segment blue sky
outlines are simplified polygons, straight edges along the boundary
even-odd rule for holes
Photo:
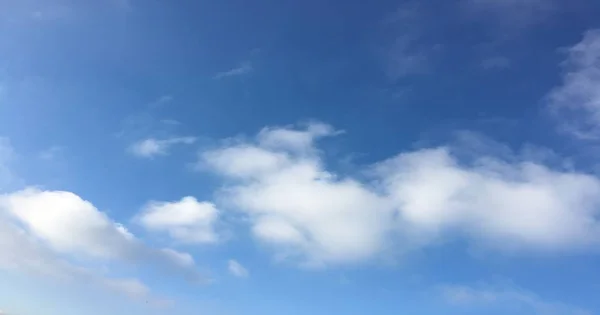
[[[67,314],[349,314],[600,314],[600,272],[600,166],[596,160],[600,141],[600,2],[589,0],[543,0],[311,1],[0,0],[0,283],[0,315]]]

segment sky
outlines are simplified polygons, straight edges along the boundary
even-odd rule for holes
[[[395,314],[600,315],[600,163],[600,2],[593,0],[448,0],[410,1],[306,0],[209,1],[199,0],[0,0],[0,315],[204,314],[211,315]]]

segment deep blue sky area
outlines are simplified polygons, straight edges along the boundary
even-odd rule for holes
[[[600,2],[591,0],[316,1],[267,0],[179,1],[150,0],[0,0],[0,315],[77,314],[346,314],[493,314],[562,315],[600,314],[600,271],[600,166],[597,161],[600,137]]]

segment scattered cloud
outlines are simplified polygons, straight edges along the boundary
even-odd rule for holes
[[[592,315],[588,311],[572,306],[560,303],[547,301],[533,293],[513,286],[498,286],[482,285],[475,287],[460,285],[445,285],[439,287],[442,297],[449,303],[456,306],[477,307],[490,307],[499,308],[515,312],[539,315]]]
[[[97,259],[103,261],[118,261],[130,263],[147,263],[152,264],[158,269],[166,269],[195,282],[204,281],[203,277],[194,269],[193,260],[189,254],[179,253],[170,249],[154,249],[146,246],[122,225],[114,222],[91,203],[70,192],[60,191],[43,191],[36,188],[28,188],[24,190],[0,196],[0,210],[25,226],[25,231],[48,246],[54,252],[65,255],[72,255],[83,258]]]
[[[153,201],[146,205],[137,220],[147,229],[153,231],[166,232],[175,240],[186,243],[214,243],[218,241],[219,237],[214,229],[219,217],[219,212],[213,203],[205,202],[199,202],[193,197],[188,196],[183,198],[179,201],[169,202],[161,202]]]
[[[213,77],[216,79],[221,79],[229,77],[239,76],[247,74],[253,71],[254,70],[252,65],[253,64],[247,61],[245,62],[244,62],[239,66],[223,72],[218,73]]]
[[[196,137],[173,137],[175,138],[161,139],[150,138],[139,141],[135,143],[129,147],[129,151],[134,155],[138,157],[145,158],[152,158],[158,156],[163,156],[169,154],[169,150],[173,145],[182,144],[192,144],[196,141]]]
[[[201,155],[202,163],[230,180],[220,195],[223,206],[240,210],[248,217],[254,237],[273,248],[278,259],[289,259],[313,266],[359,262],[377,257],[391,247],[407,248],[425,246],[450,237],[465,237],[474,244],[500,250],[573,251],[593,248],[600,242],[600,223],[597,218],[600,201],[600,181],[593,176],[562,170],[553,170],[538,162],[520,158],[504,159],[480,150],[471,161],[460,160],[452,147],[437,147],[402,153],[363,169],[373,177],[368,181],[340,175],[327,170],[315,143],[318,138],[334,134],[332,127],[316,129],[329,131],[316,134],[314,124],[302,129],[287,127],[264,128],[253,141],[229,144]]]
[[[228,269],[230,273],[234,276],[241,278],[245,278],[249,276],[249,273],[247,269],[237,261],[235,260],[229,260],[228,263]]]
[[[550,111],[558,120],[563,130],[580,139],[599,139],[600,132],[600,29],[587,31],[580,42],[567,50],[568,56],[564,63],[565,71],[562,84],[554,89],[548,96],[548,107]]]

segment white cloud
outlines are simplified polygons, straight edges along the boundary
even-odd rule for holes
[[[104,258],[125,258],[131,255],[137,255],[130,250],[136,247],[134,238],[126,230],[112,222],[102,213],[97,210],[92,204],[69,192],[53,191],[42,191],[32,188],[3,196],[0,200],[0,206],[22,222],[36,235],[45,241],[57,251],[68,253],[82,253],[90,256]]]
[[[150,297],[150,290],[138,279],[121,279],[108,277],[102,272],[96,272],[87,268],[75,265],[62,258],[51,250],[45,247],[43,243],[23,229],[12,223],[4,214],[0,212],[0,269],[2,269],[24,273],[36,277],[47,277],[62,281],[71,281],[95,285],[122,294],[132,297]]]
[[[331,174],[323,170],[313,148],[307,152],[300,152],[286,145],[275,148],[264,147],[264,139],[272,137],[266,133],[283,134],[305,132],[304,137],[312,134],[310,125],[305,131],[276,128],[265,129],[259,134],[257,145],[243,144],[232,147],[227,147],[204,154],[205,163],[224,175],[241,180],[241,184],[227,188],[226,199],[249,215],[253,223],[252,230],[255,236],[260,240],[284,250],[284,256],[299,256],[312,264],[361,260],[371,256],[380,249],[380,243],[387,223],[384,216],[375,214],[384,206],[384,200],[374,193],[364,188],[361,183],[350,179],[338,180]]]
[[[314,140],[323,137],[335,135],[340,133],[339,131],[335,131],[331,126],[321,123],[315,122],[308,124],[306,130],[301,131],[288,128],[263,128],[257,136],[260,145],[267,148],[276,149],[286,149],[300,153],[309,153],[314,147]]]
[[[217,242],[219,238],[215,230],[215,226],[219,216],[219,212],[214,204],[206,202],[199,202],[193,197],[183,197],[180,201],[170,202],[159,202],[155,201],[151,202],[145,206],[138,220],[143,226],[149,230],[167,232],[173,238],[179,241],[189,243],[212,243]]]
[[[173,145],[180,144],[193,144],[197,139],[193,137],[175,137],[177,138],[161,139],[149,138],[137,142],[130,146],[129,151],[133,154],[138,157],[146,158],[150,158],[162,155],[168,155],[168,151]]]
[[[478,157],[471,166],[462,165],[445,147],[402,154],[382,163],[377,167],[387,194],[403,222],[403,231],[414,230],[416,234],[434,237],[450,231],[459,231],[478,242],[486,242],[492,247],[523,248],[546,250],[568,250],[597,245],[600,238],[600,224],[595,218],[600,201],[600,181],[592,176],[551,170],[542,165],[526,161],[511,163],[485,156]]]
[[[243,62],[240,66],[223,72],[218,73],[213,77],[216,79],[220,79],[230,77],[239,76],[247,74],[253,71],[253,67],[251,63],[249,62]]]
[[[579,138],[588,139],[599,139],[600,129],[600,29],[586,32],[581,42],[568,49],[568,58],[564,61],[565,72],[562,85],[554,89],[548,96],[550,111],[556,116],[564,130]]]
[[[202,163],[233,181],[220,192],[223,205],[237,209],[248,216],[253,237],[275,249],[277,259],[293,259],[309,265],[352,263],[376,258],[390,248],[405,248],[428,245],[444,237],[463,237],[478,245],[505,250],[571,251],[588,249],[598,244],[600,239],[600,224],[596,218],[600,204],[600,181],[593,176],[560,170],[553,170],[537,162],[514,158],[509,161],[481,153],[468,163],[461,163],[450,148],[442,147],[404,153],[366,168],[374,176],[368,181],[338,175],[326,170],[317,148],[312,145],[318,135],[312,134],[310,125],[307,129],[267,128],[260,132],[255,141],[234,144],[201,154]],[[271,145],[271,133],[275,135],[288,134],[299,135],[291,143],[302,143],[302,151],[296,145]]]
[[[561,303],[547,301],[533,293],[513,286],[498,286],[482,285],[475,287],[460,285],[444,285],[439,288],[443,298],[449,303],[457,306],[494,307],[497,311],[498,307],[506,311],[539,315],[592,315],[588,311],[572,306]]]
[[[237,277],[244,278],[248,277],[249,273],[247,269],[237,261],[235,260],[229,260],[228,263],[228,269],[231,274]]]
[[[183,257],[188,254],[179,253],[174,256],[175,251],[171,250],[166,251],[149,248],[136,238],[123,226],[113,221],[89,202],[70,192],[60,191],[44,191],[34,188],[28,188],[24,190],[0,196],[0,211],[6,213],[23,224],[27,232],[34,236],[55,252],[68,255],[73,255],[95,259],[136,263],[147,263],[152,264],[159,269],[165,269],[187,278],[192,281],[202,281],[203,277],[196,272],[193,264],[182,264]],[[187,261],[191,260],[190,256]]]

